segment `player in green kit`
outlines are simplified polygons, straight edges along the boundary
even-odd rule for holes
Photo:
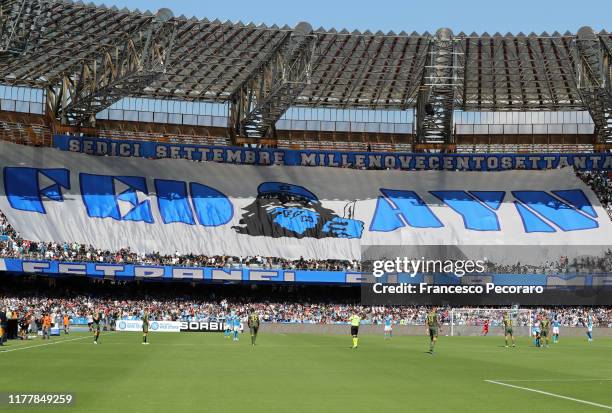
[[[141,318],[142,322],[143,338],[142,344],[144,345],[148,345],[149,343],[147,342],[149,326],[149,314],[147,310],[145,309]]]
[[[99,335],[100,335],[101,312],[99,311],[95,311],[92,315],[92,321],[93,319],[92,325],[92,329],[94,332],[94,344],[98,344]]]
[[[549,346],[549,337],[550,325],[550,321],[547,315],[543,314],[541,319],[540,322],[540,333],[541,341],[544,342],[546,347],[548,348]]]
[[[440,325],[439,318],[437,312],[437,308],[433,307],[429,314],[428,314],[426,318],[427,332],[429,334],[430,340],[429,354],[434,355],[434,347],[437,341]]]
[[[508,337],[510,337],[512,341],[512,347],[516,347],[515,340],[513,333],[513,321],[510,317],[508,313],[505,313],[502,322],[504,326],[505,346],[506,347],[508,347]]]
[[[354,313],[350,318],[351,330],[352,341],[353,345],[350,347],[354,349],[358,347],[358,336],[359,326],[361,321],[361,317],[358,313]]]
[[[250,331],[252,346],[256,346],[256,340],[260,323],[260,319],[258,313],[255,312],[254,309],[250,309],[250,313],[248,317],[248,326]]]

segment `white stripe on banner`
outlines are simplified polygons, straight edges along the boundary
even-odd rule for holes
[[[593,192],[569,168],[545,171],[462,172],[450,171],[358,171],[349,169],[320,167],[248,166],[168,159],[150,160],[135,158],[103,157],[0,143],[0,166],[4,174],[1,184],[0,208],[24,238],[39,241],[74,241],[104,249],[115,250],[128,246],[135,252],[186,253],[196,252],[208,255],[261,256],[359,259],[363,245],[609,245],[612,223]]]

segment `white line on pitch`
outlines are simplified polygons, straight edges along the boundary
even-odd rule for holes
[[[22,350],[40,347],[51,345],[58,344],[71,341],[80,340],[88,338],[92,339],[91,338],[94,336],[82,336],[84,337],[80,337],[58,341],[50,342],[47,343],[30,346],[15,348],[8,349],[4,350],[0,350],[0,353],[4,353]],[[100,336],[104,335],[106,334],[100,334],[102,335]]]
[[[577,378],[575,379],[507,379],[499,380],[501,379],[493,380],[486,380],[484,381],[497,382],[555,382],[577,382],[600,381],[612,381],[612,378]]]
[[[593,402],[583,400],[566,396],[556,394],[540,390],[510,384],[492,380],[484,380],[487,382],[495,384],[509,387],[532,392],[549,396],[571,401],[605,409],[612,410],[612,406],[605,405]]]

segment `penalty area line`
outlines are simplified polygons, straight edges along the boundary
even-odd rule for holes
[[[519,386],[498,381],[492,380],[483,380],[486,382],[499,385],[517,389],[536,393],[552,397],[554,397],[579,403],[610,410],[612,410],[612,406],[597,403],[579,399],[570,397],[548,392],[527,387]]]
[[[16,348],[11,348],[4,350],[0,350],[0,353],[6,353],[16,351],[29,349],[46,346],[64,343],[67,342],[86,339],[89,338],[90,340],[93,336],[83,336],[81,337],[80,337],[68,339],[41,344],[35,345]],[[102,335],[100,336],[104,335],[106,334],[100,334]]]

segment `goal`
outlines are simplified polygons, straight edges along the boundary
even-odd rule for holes
[[[450,336],[473,336],[482,335],[483,330],[483,326],[488,319],[489,323],[489,335],[503,335],[504,331],[502,320],[505,314],[508,314],[513,321],[513,334],[516,336],[530,336],[532,328],[532,310],[528,309],[510,308],[456,308],[451,310],[450,319]]]

